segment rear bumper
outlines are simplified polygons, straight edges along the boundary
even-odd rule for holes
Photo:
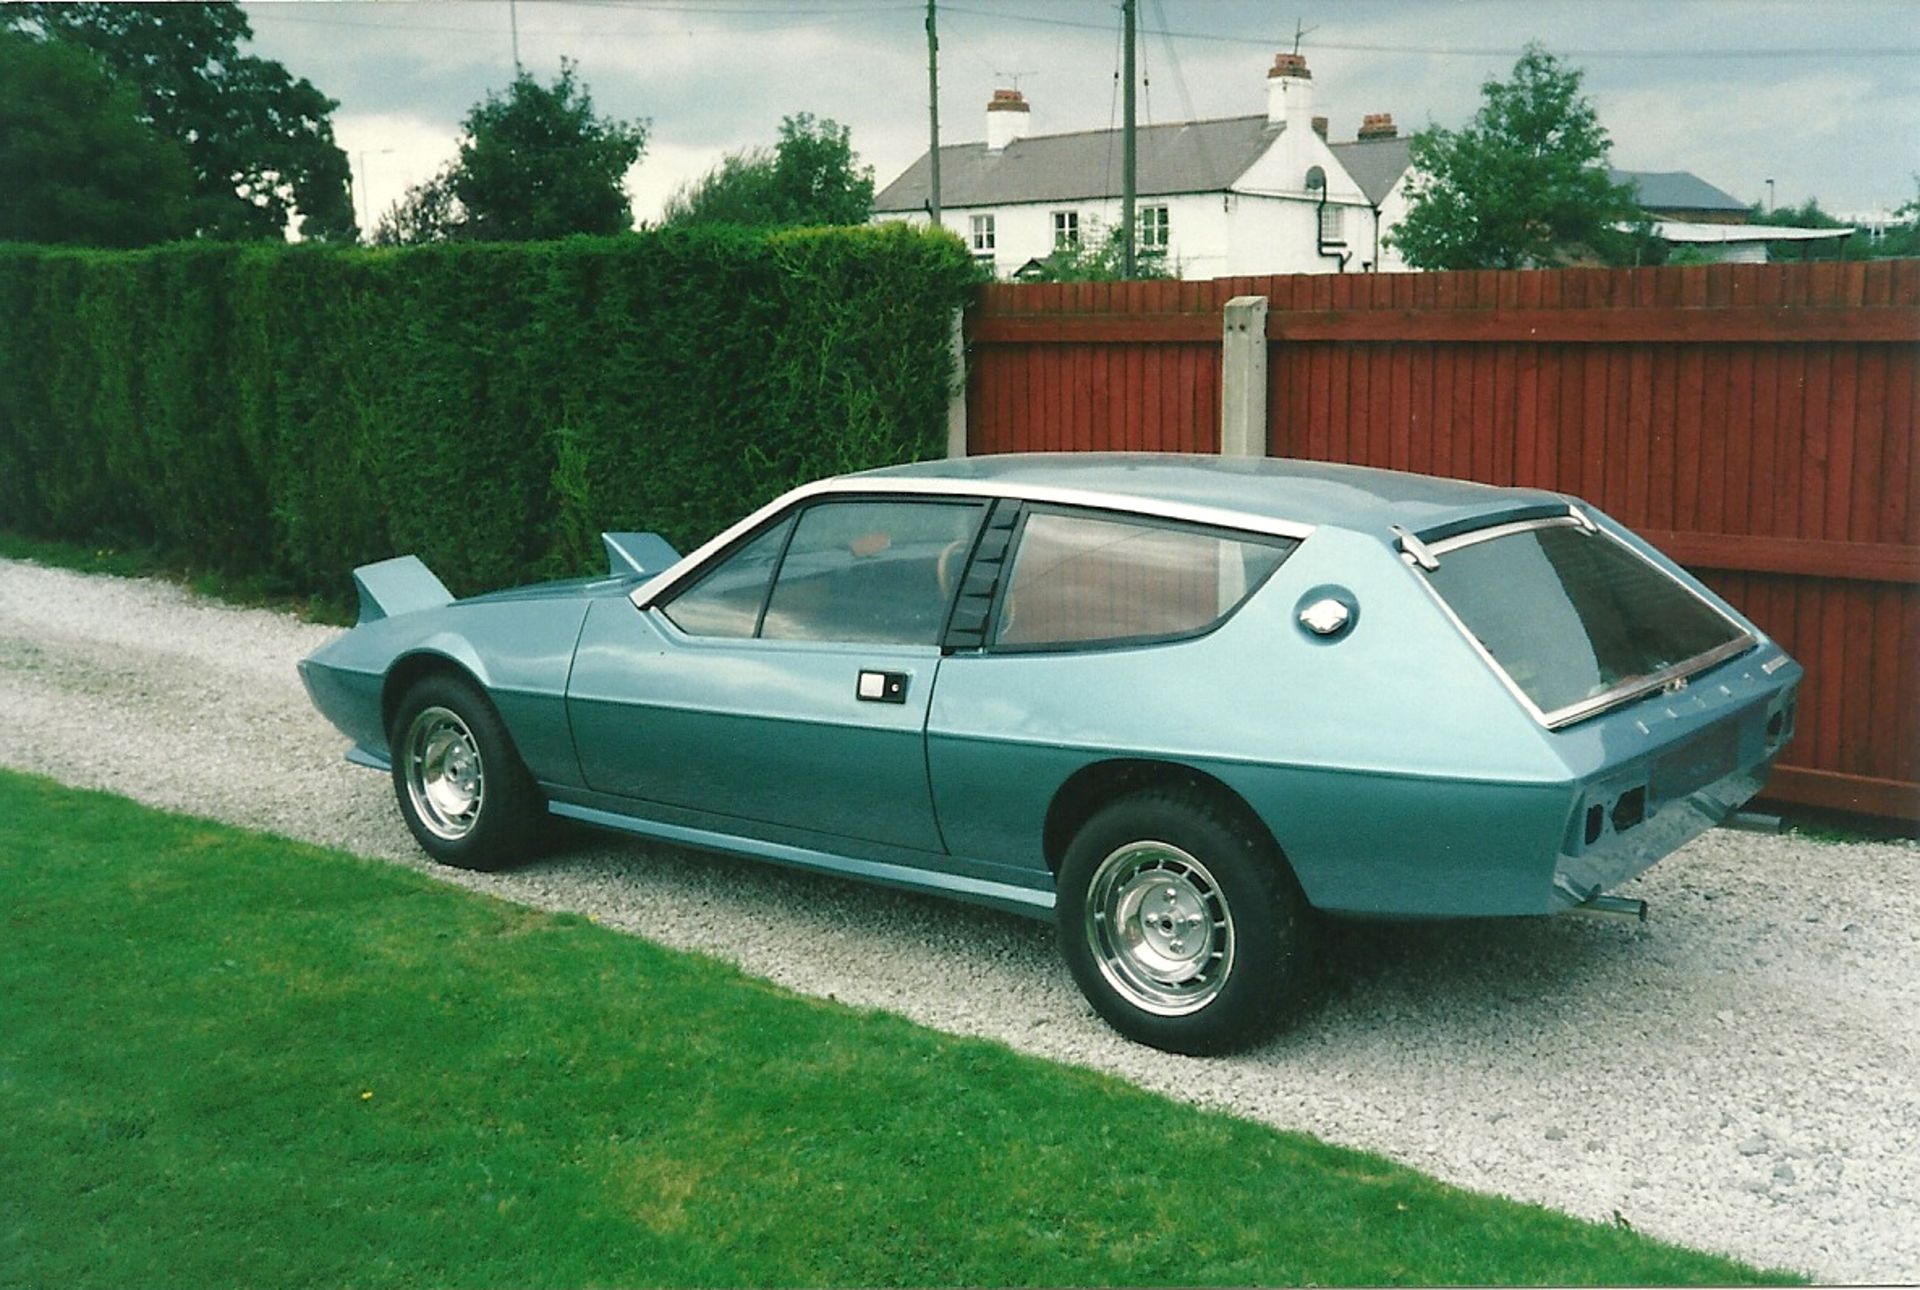
[[[1556,907],[1565,908],[1632,879],[1738,810],[1761,790],[1776,758],[1793,734],[1798,672],[1777,686],[1684,725],[1682,732],[1584,781],[1573,805],[1566,836],[1554,866],[1553,891]],[[1632,718],[1637,729],[1648,726],[1647,715]]]
[[[369,760],[359,761],[362,765],[384,765],[388,754],[387,735],[382,723],[381,696],[384,678],[380,675],[330,666],[309,656],[298,664],[301,679],[314,706],[328,721],[350,739]]]

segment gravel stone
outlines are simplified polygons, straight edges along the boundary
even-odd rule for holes
[[[0,559],[0,764],[398,863],[454,884],[545,909],[570,910],[673,947],[712,954],[786,987],[1110,1073],[1183,1100],[1387,1155],[1452,1182],[1607,1222],[1619,1210],[1643,1233],[1835,1282],[1920,1283],[1920,846],[1903,843],[1839,844],[1720,830],[1703,837],[1624,889],[1653,907],[1648,925],[1566,918],[1339,926],[1331,940],[1334,987],[1296,1027],[1252,1053],[1208,1060],[1167,1055],[1125,1041],[1102,1025],[1074,988],[1044,923],[703,853],[588,836],[569,849],[507,874],[467,874],[431,866],[401,826],[386,778],[344,763],[345,741],[309,707],[293,664],[337,633],[278,613],[209,604],[170,584],[80,575]],[[1729,1141],[1818,1144],[1803,1187],[1779,1191]]]

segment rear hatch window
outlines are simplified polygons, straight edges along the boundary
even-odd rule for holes
[[[1424,571],[1431,585],[1462,625],[1548,726],[1560,726],[1671,683],[1744,650],[1753,642],[1747,630],[1665,571],[1611,535],[1568,517],[1495,527],[1451,538],[1430,548],[1438,567]]]

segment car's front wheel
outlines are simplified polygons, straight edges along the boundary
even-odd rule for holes
[[[395,794],[403,817],[419,846],[440,863],[475,870],[494,870],[528,857],[544,812],[539,790],[520,759],[503,722],[483,694],[468,681],[447,675],[426,676],[409,689],[397,707],[389,738]]]
[[[1080,987],[1097,1011],[1122,1034],[1157,1048],[1188,1054],[1214,1054],[1247,1046],[1270,1034],[1298,1002],[1310,980],[1314,947],[1313,914],[1281,855],[1263,830],[1195,790],[1141,792],[1113,803],[1095,814],[1076,835],[1065,854],[1059,876],[1057,913],[1062,951]]]

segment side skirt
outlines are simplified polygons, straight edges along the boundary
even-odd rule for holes
[[[551,801],[550,813],[595,827],[706,850],[728,853],[901,889],[934,894],[1044,920],[1051,919],[1056,898],[1052,892],[981,879],[849,857],[811,849],[684,826],[667,824],[573,803]]]
[[[369,751],[356,744],[345,755],[345,760],[354,765],[387,773],[391,771],[391,762],[389,758]]]

